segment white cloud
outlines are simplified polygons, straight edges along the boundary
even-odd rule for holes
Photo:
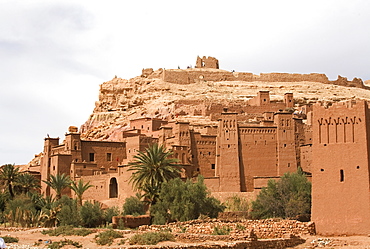
[[[0,131],[0,163],[25,163],[41,150],[43,138],[48,132],[51,136],[62,136],[69,125],[80,125],[88,118],[98,97],[98,85],[116,75],[127,78],[139,75],[142,68],[176,68],[194,64],[197,55],[215,56],[219,59],[221,68],[255,73],[279,71],[284,72],[323,72],[333,79],[339,74],[349,78],[360,77],[365,80],[370,79],[369,65],[370,55],[369,47],[370,37],[367,27],[370,22],[370,2],[358,0],[348,1],[341,0],[309,1],[284,0],[280,1],[264,0],[260,1],[242,0],[219,1],[200,0],[176,1],[163,0],[121,1],[31,0],[27,1],[3,0],[0,4],[0,115],[3,120]]]

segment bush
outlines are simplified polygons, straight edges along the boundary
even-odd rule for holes
[[[73,241],[69,239],[63,239],[65,240],[54,242],[53,242],[47,247],[50,249],[58,249],[64,247],[66,245],[71,245],[77,248],[82,248],[82,245],[78,242]]]
[[[154,216],[153,223],[158,224],[164,224],[170,221],[185,221],[193,219],[197,219],[200,215],[205,215],[213,218],[217,217],[218,213],[223,211],[225,207],[221,205],[219,200],[215,199],[214,197],[210,197],[202,177],[198,177],[198,181],[194,183],[188,179],[185,183],[179,178],[174,179],[162,184],[161,190],[159,196],[158,201],[151,209],[151,214]]]
[[[104,222],[104,214],[100,206],[99,202],[95,202],[93,203],[89,202],[85,202],[83,206],[81,206],[80,210],[81,222],[84,227],[97,227],[103,224]]]
[[[41,231],[41,233],[45,235],[56,236],[62,235],[65,236],[75,235],[78,236],[86,236],[94,232],[90,229],[82,228],[80,229],[74,228],[71,226],[61,226],[56,228]]]
[[[123,234],[120,232],[115,231],[111,229],[103,232],[102,232],[95,236],[95,240],[98,245],[110,245],[112,244],[114,239],[117,238],[123,238]]]
[[[62,196],[57,202],[56,200],[56,205],[59,205],[61,208],[57,215],[57,218],[59,222],[59,225],[64,226],[69,226],[67,225],[75,226],[75,227],[80,225],[81,223],[81,219],[77,204],[77,200],[70,198],[67,196]]]
[[[15,237],[8,236],[4,236],[1,238],[3,238],[5,243],[18,243],[19,239]]]
[[[123,207],[123,215],[134,215],[132,216],[144,215],[145,213],[145,207],[144,203],[137,198],[132,196],[133,197],[126,198]]]
[[[253,218],[271,218],[275,217],[286,218],[293,218],[299,215],[309,215],[311,212],[311,184],[307,179],[300,168],[296,173],[285,173],[279,181],[269,180],[268,182],[268,186],[262,189],[254,202],[252,202],[252,210],[251,214]]]
[[[129,242],[132,246],[133,244],[144,245],[155,245],[160,242],[165,241],[173,241],[175,240],[174,235],[168,232],[148,232],[146,233],[140,234],[136,234],[129,239]]]
[[[120,213],[119,209],[117,208],[119,207],[110,207],[106,209],[104,213],[104,219],[106,223],[112,223],[112,217],[114,216],[118,216]]]

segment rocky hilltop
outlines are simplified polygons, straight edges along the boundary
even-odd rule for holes
[[[178,69],[167,70],[159,69],[155,71],[151,69],[144,69],[141,75],[128,80],[116,77],[100,85],[99,99],[95,104],[94,110],[87,121],[81,127],[82,137],[86,140],[119,140],[123,131],[129,129],[129,120],[141,117],[153,117],[168,120],[188,121],[203,124],[211,124],[217,122],[210,116],[201,115],[197,110],[207,108],[216,104],[226,107],[243,103],[256,96],[258,91],[270,91],[271,101],[282,101],[284,94],[288,92],[293,93],[296,105],[321,101],[330,103],[348,99],[361,99],[370,100],[369,86],[363,83],[361,79],[355,79],[351,81],[339,76],[338,80],[331,82],[316,82],[317,74],[304,75],[290,74],[264,74],[260,76],[254,76],[246,80],[241,77],[238,81],[238,73],[232,72],[234,78],[230,79],[225,76],[230,75],[229,71],[212,68]],[[165,77],[165,73],[187,78],[181,83],[172,83]],[[278,82],[270,78],[277,75],[281,78]],[[319,75],[321,80],[326,75]]]

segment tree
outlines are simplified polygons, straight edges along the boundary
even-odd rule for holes
[[[17,191],[24,194],[33,190],[36,190],[40,188],[40,182],[32,175],[28,173],[20,173],[18,177],[15,182],[14,187]]]
[[[173,179],[162,184],[162,186],[157,203],[151,207],[151,213],[154,217],[152,221],[156,224],[163,224],[173,220],[180,221],[184,221],[196,219],[202,214],[213,218],[217,217],[218,213],[223,211],[225,207],[221,205],[220,201],[210,196],[206,186],[204,185],[203,177],[199,176],[198,181],[194,183],[190,180],[184,182],[179,178]]]
[[[10,164],[6,164],[2,166],[1,165],[0,174],[0,178],[3,182],[4,181],[5,186],[8,190],[11,197],[13,200],[14,196],[13,185],[19,176],[20,175],[19,168],[14,165]]]
[[[82,199],[84,192],[88,190],[90,188],[94,186],[89,183],[91,182],[87,182],[85,185],[82,179],[79,179],[78,183],[76,184],[73,180],[69,187],[74,191],[77,197],[79,206],[82,206]]]
[[[311,184],[307,179],[301,169],[300,167],[296,173],[285,173],[277,182],[274,180],[269,180],[268,186],[262,189],[255,201],[252,202],[252,210],[251,214],[253,218],[270,218],[274,217],[291,218],[301,215],[310,215],[311,211]]]
[[[166,151],[163,145],[153,144],[146,149],[145,152],[139,151],[137,155],[134,156],[134,161],[129,163],[129,171],[133,171],[131,176],[130,181],[133,185],[134,189],[139,190],[144,192],[146,197],[149,199],[151,204],[154,204],[160,190],[161,184],[170,180],[171,179],[176,178],[180,176],[180,168],[181,167],[178,163],[177,165],[178,159],[174,158],[171,158],[172,152],[170,151]]]
[[[56,199],[60,199],[61,197],[62,190],[70,186],[71,182],[70,177],[64,174],[57,174],[54,176],[55,175],[50,175],[50,179],[46,181],[42,181],[45,183],[50,187],[55,190],[56,194]]]

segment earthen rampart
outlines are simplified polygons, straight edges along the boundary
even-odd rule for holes
[[[338,76],[338,80],[330,81],[325,74],[313,73],[308,74],[286,73],[262,73],[258,75],[254,75],[253,73],[241,72],[233,72],[217,69],[190,68],[188,69],[167,69],[163,71],[162,80],[172,83],[181,84],[190,84],[200,82],[212,81],[216,82],[221,81],[235,81],[258,82],[317,82],[327,84],[331,84],[350,87],[366,88],[363,82],[361,79],[355,78],[351,81],[344,77]]]

